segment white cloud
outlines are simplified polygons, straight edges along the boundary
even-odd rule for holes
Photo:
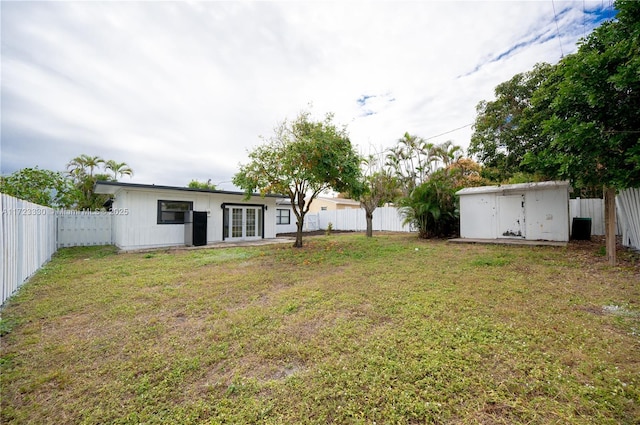
[[[277,122],[294,116],[311,102],[316,115],[334,111],[338,123],[347,124],[352,141],[367,153],[369,145],[389,147],[407,131],[425,137],[446,133],[432,141],[450,140],[467,147],[478,101],[492,98],[494,86],[542,61],[555,62],[575,49],[577,39],[590,31],[601,2],[544,1],[510,2],[69,2],[54,3],[2,2],[2,173],[30,166],[62,170],[69,159],[84,152],[128,162],[136,172],[133,182],[184,185],[193,178],[218,182],[231,180],[239,162],[246,161],[246,150],[260,143],[260,135],[269,136]],[[554,4],[559,22],[554,21]]]

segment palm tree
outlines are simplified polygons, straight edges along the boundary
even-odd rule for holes
[[[454,143],[450,140],[437,145],[434,148],[434,157],[435,161],[442,161],[443,167],[446,171],[450,165],[458,161],[463,155],[463,151],[461,147],[453,144]]]
[[[405,133],[403,137],[398,140],[395,147],[388,149],[386,167],[392,169],[397,177],[404,185],[405,194],[408,195],[413,189],[426,181],[431,171],[433,145],[427,142],[422,138],[418,136]]]
[[[127,175],[131,177],[133,176],[133,170],[124,162],[118,162],[114,160],[109,160],[105,162],[105,169],[110,170],[113,174],[114,180],[116,180],[120,177]]]
[[[85,154],[81,154],[81,155],[72,159],[67,165],[67,169],[69,170],[69,174],[76,177],[87,174],[87,168],[89,171],[89,176],[93,178],[94,171],[99,165],[105,163],[104,159],[98,156],[90,156]]]

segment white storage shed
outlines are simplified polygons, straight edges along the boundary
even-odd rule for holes
[[[570,231],[569,198],[569,181],[549,181],[545,182],[464,188],[456,193],[460,198],[460,237],[464,239],[497,239],[504,238],[534,240],[561,241],[565,242],[569,240]]]

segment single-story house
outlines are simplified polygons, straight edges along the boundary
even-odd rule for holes
[[[293,209],[293,207],[289,198],[280,198],[276,200],[276,234],[289,233],[295,233],[297,230],[297,219]],[[303,231],[315,231],[319,229],[318,224],[318,215],[311,213],[306,215],[303,227]]]
[[[95,193],[111,195],[112,199],[111,205],[113,241],[120,249],[127,250],[188,245],[203,245],[225,241],[240,241],[276,237],[276,196],[261,197],[256,195],[247,200],[242,192],[225,191],[105,181],[98,181],[95,186]]]
[[[276,234],[287,233],[292,233],[297,231],[296,217],[292,207],[291,202],[289,198],[280,198],[276,200]]]
[[[320,211],[328,211],[348,209],[360,209],[360,203],[361,202],[346,198],[330,197],[317,197],[313,200],[309,210],[310,213],[316,213]]]
[[[568,242],[570,233],[569,202],[569,181],[549,181],[547,182],[515,184],[466,188],[455,193],[460,197],[460,238],[465,239],[492,239],[509,238]]]

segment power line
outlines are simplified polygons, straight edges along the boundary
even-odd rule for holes
[[[586,10],[585,1],[587,0],[583,0],[583,38],[586,38]]]
[[[557,35],[560,47],[561,53],[561,58],[564,58],[564,54],[562,45],[562,41],[561,41],[559,29],[557,15],[555,7],[555,2],[556,1],[552,0],[552,5],[554,13],[554,17],[557,33]]]
[[[469,124],[456,128],[452,130],[447,131],[437,135],[431,136],[427,138],[423,139],[426,140],[424,141],[439,137],[444,135],[449,134],[462,129],[470,126],[474,124],[473,123],[469,123]]]

